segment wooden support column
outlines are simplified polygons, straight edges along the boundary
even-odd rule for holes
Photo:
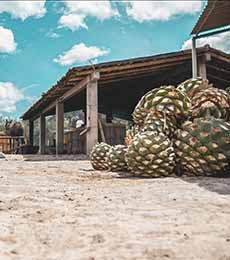
[[[93,147],[98,141],[98,80],[100,76],[99,72],[93,72],[91,76],[90,81],[87,85],[87,102],[86,100],[87,106],[87,130],[88,128],[86,139],[87,137],[87,148],[86,146],[87,155],[89,155]]]
[[[45,149],[46,143],[45,145],[46,135],[46,119],[44,115],[41,115],[39,119],[40,125],[39,140],[39,153],[41,154],[45,154]]]
[[[201,56],[203,57],[199,58],[198,65],[198,72],[200,73],[198,73],[200,77],[204,78],[202,79],[207,79],[207,75],[206,62],[206,58],[205,56]]]
[[[208,52],[207,52],[199,58],[198,63],[198,68],[199,76],[203,78],[204,79],[208,79],[207,70],[207,63],[211,61],[212,58],[210,53]]]
[[[62,102],[57,102],[56,105],[56,154],[63,154],[64,148],[64,103]]]
[[[29,120],[29,144],[33,146],[34,142],[34,121],[33,120]]]

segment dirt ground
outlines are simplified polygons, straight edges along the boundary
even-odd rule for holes
[[[88,161],[78,160],[68,160],[64,157],[57,161],[47,157],[45,161],[37,157],[35,162],[32,156],[25,161],[19,156],[10,156],[8,161],[0,160],[0,260],[73,260],[84,259],[88,260],[121,259],[144,259],[163,260],[167,259],[196,260],[202,259],[213,260],[230,260],[230,179],[204,178],[186,178],[140,179],[123,176],[113,173],[92,171]]]

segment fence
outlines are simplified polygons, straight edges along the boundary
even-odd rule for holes
[[[124,144],[124,142],[126,131],[126,126],[122,124],[108,123],[103,123],[101,127],[102,127],[101,131],[99,131],[99,141],[104,141],[109,144],[112,145],[120,144]],[[86,152],[86,135],[80,135],[80,134],[85,128],[86,127],[82,127],[71,131],[69,131],[65,133],[64,142],[65,151],[69,154],[85,154]],[[102,130],[105,140],[102,140],[101,133]]]
[[[5,154],[17,153],[18,150],[21,145],[24,144],[24,137],[16,137],[4,136],[0,136],[0,152],[7,153]]]

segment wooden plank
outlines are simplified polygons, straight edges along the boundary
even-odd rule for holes
[[[101,118],[99,118],[98,121],[100,133],[102,141],[102,142],[106,142],[106,140],[103,128],[101,120]]]
[[[40,126],[39,137],[39,153],[41,154],[45,154],[45,148],[46,132],[46,120],[45,115],[44,117],[43,115],[39,117]]]
[[[56,105],[56,154],[63,154],[64,148],[64,106],[63,102],[57,102]]]
[[[221,82],[221,81],[227,83],[225,84],[229,84],[230,82],[229,80],[226,80],[221,77],[219,77],[215,75],[211,74],[213,75],[210,75],[209,77],[217,80]]]
[[[229,63],[229,57],[224,56],[227,54],[223,53],[225,55],[221,55],[217,53],[213,53],[212,51],[211,56],[212,57],[225,62],[228,63]]]
[[[33,146],[34,142],[34,121],[30,120],[29,121],[29,144]]]
[[[207,68],[209,69],[209,68],[213,70],[215,70],[222,73],[227,74],[227,75],[224,76],[229,76],[230,74],[230,69],[228,70],[224,68],[218,67],[220,66],[216,66],[209,64],[207,64]]]
[[[198,61],[198,72],[199,76],[203,79],[207,79],[207,73],[206,62],[206,58],[204,57],[200,57]]]
[[[93,147],[98,141],[98,84],[97,80],[91,80],[87,85],[87,101],[86,99],[87,107],[87,127],[89,130],[86,134],[86,141],[87,139],[86,149],[87,155],[89,155]],[[99,80],[100,75],[98,72],[97,77]]]

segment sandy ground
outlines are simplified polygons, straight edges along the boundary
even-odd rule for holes
[[[88,161],[69,161],[62,158],[58,161],[22,161],[21,157],[11,156],[8,161],[0,161],[0,260],[28,260],[72,260],[85,259],[90,260],[119,259],[184,259],[230,260],[230,179],[195,178],[136,179],[126,176],[122,177],[115,173],[105,173],[92,171]]]

